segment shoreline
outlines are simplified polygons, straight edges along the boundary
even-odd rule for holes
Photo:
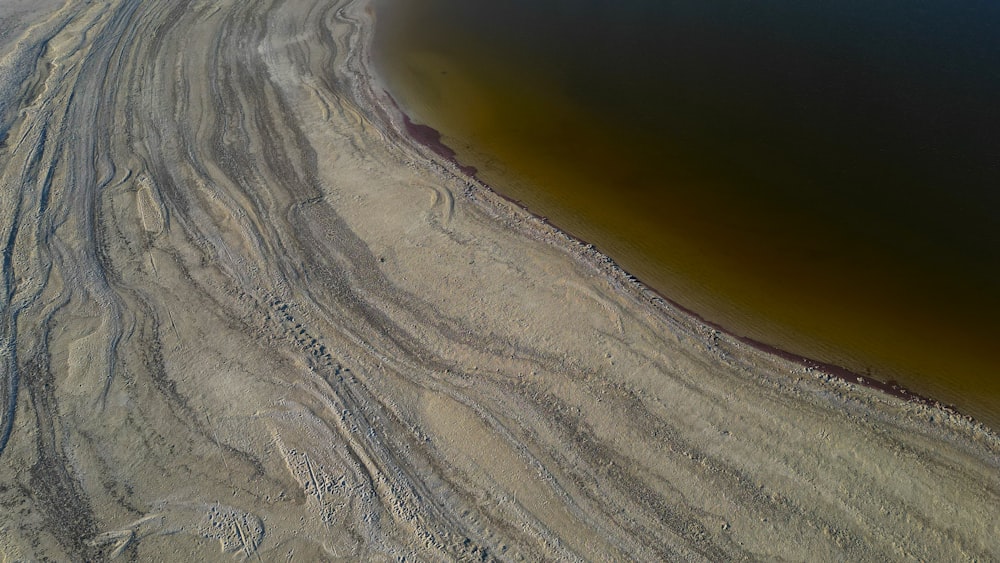
[[[846,382],[881,391],[891,396],[942,409],[949,410],[966,417],[974,423],[979,423],[973,417],[964,414],[956,407],[916,393],[892,381],[883,381],[870,375],[866,376],[839,365],[815,360],[758,340],[738,334],[717,323],[708,320],[696,312],[680,304],[618,265],[611,256],[605,254],[592,243],[575,235],[547,218],[532,211],[520,201],[507,196],[501,191],[478,177],[478,171],[474,166],[464,165],[458,160],[455,151],[441,140],[441,133],[428,125],[415,123],[388,91],[384,92],[402,117],[411,141],[421,144],[451,164],[460,172],[496,196],[517,207],[522,211],[551,226],[563,236],[587,248],[594,248],[600,257],[611,261],[611,266],[629,281],[634,282],[639,291],[651,293],[656,297],[650,302],[655,304],[655,298],[662,300],[672,309],[690,317],[696,322],[726,335],[761,352],[773,355],[811,370],[817,370]]]
[[[0,170],[0,226],[6,231],[13,284],[4,343],[12,354],[1,378],[0,427],[12,430],[0,458],[0,560],[155,560],[172,559],[516,561],[996,560],[1000,554],[995,514],[1000,501],[1000,438],[963,417],[861,386],[743,342],[667,301],[596,249],[492,191],[407,134],[406,123],[362,67],[370,1],[221,2],[201,7],[115,0],[106,4],[66,3],[51,34],[34,41],[10,106],[22,109],[3,150],[12,163]],[[432,144],[436,134],[414,125]]]
[[[818,378],[825,376],[834,378],[843,383],[876,391],[897,399],[940,410],[949,415],[960,417],[973,427],[1000,438],[998,431],[964,412],[958,407],[912,391],[892,380],[883,380],[868,374],[861,374],[842,366],[813,359],[734,332],[722,325],[708,320],[696,312],[680,304],[619,266],[614,258],[603,253],[592,243],[577,236],[531,210],[521,202],[506,195],[500,190],[481,179],[475,166],[460,163],[455,151],[442,141],[442,134],[431,126],[415,122],[381,83],[366,49],[364,69],[372,84],[371,93],[376,93],[375,84],[379,84],[383,98],[373,94],[369,100],[388,123],[409,143],[422,147],[438,157],[438,164],[446,163],[450,173],[523,213],[551,228],[556,239],[564,239],[573,244],[566,249],[575,253],[580,245],[594,254],[587,259],[599,263],[605,263],[619,284],[629,283],[640,294],[650,295],[647,302],[672,320],[674,315],[686,316],[685,320],[722,334],[760,353],[770,355],[804,369]],[[491,212],[504,212],[497,203],[468,198],[478,204],[494,207]],[[397,113],[394,117],[390,112],[390,108]],[[362,43],[371,43],[370,38]]]

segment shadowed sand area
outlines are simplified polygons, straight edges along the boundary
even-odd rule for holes
[[[905,401],[756,350],[685,315],[635,282],[610,260],[498,197],[407,136],[406,123],[367,68],[372,20],[365,1],[143,2],[122,0],[39,7],[0,36],[0,225],[3,244],[0,409],[0,551],[3,560],[390,560],[577,560],[988,560],[1000,558],[1000,441],[985,427],[933,405]]]

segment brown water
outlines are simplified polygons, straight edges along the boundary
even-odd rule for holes
[[[736,333],[884,380],[896,380],[914,391],[951,404],[996,428],[1000,425],[1000,363],[993,352],[998,337],[1000,241],[997,232],[1000,179],[999,42],[991,24],[1000,18],[987,4],[955,8],[931,5],[802,7],[790,2],[759,3],[541,0],[482,3],[453,0],[382,0],[378,5],[377,63],[395,98],[415,120],[438,129],[463,163],[478,167],[481,179],[567,230],[595,244],[631,272],[672,299]]]

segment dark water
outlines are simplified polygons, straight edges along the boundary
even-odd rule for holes
[[[737,333],[906,386],[953,405],[995,427],[1000,426],[1000,363],[994,355],[998,339],[1000,240],[1000,2],[889,1],[547,0],[377,0],[377,63],[394,96],[416,121],[438,128],[463,163],[476,166],[491,185],[607,252],[632,272],[673,299]]]

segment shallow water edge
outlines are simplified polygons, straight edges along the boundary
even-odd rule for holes
[[[520,149],[518,137],[485,140],[461,122],[467,114],[474,120],[491,109],[475,107],[488,92],[460,74],[481,72],[427,56],[408,69],[421,83],[389,73],[382,78],[415,127],[438,128],[433,135],[450,157],[477,171],[478,177],[526,207],[595,245],[630,271],[704,317],[740,335],[859,373],[864,377],[900,382],[904,387],[957,405],[981,419],[1000,419],[1000,383],[997,358],[989,352],[995,331],[996,296],[989,291],[989,265],[976,258],[945,266],[903,264],[902,259],[868,247],[867,238],[847,239],[848,246],[824,257],[830,246],[844,242],[823,234],[832,228],[801,210],[760,207],[740,208],[746,201],[720,194],[701,201],[649,199],[649,194],[624,192],[614,202],[599,194],[590,203],[590,191],[601,191],[601,182],[610,181],[616,166],[635,164],[592,152],[627,151],[636,143],[628,142],[618,150],[614,133],[594,145],[570,143],[550,164],[518,162],[556,131],[543,122],[542,133],[527,131],[529,137]],[[538,110],[566,100],[554,98],[534,107],[526,103],[498,110],[509,123],[520,119],[513,109],[524,109],[530,117],[516,129],[545,118]],[[672,181],[651,166],[639,163],[645,181]],[[558,123],[588,118],[581,112],[561,112]],[[587,139],[596,138],[602,131],[588,126],[578,132]],[[781,258],[784,251],[803,252],[802,260]],[[522,94],[523,86],[492,85]],[[456,116],[441,113],[449,104],[458,108]],[[654,221],[678,223],[664,231]],[[524,80],[546,80],[529,71]],[[979,264],[977,271],[965,271],[966,263]],[[542,185],[540,178],[548,178],[552,185]],[[573,164],[582,157],[587,167]],[[378,71],[386,74],[384,59]],[[551,158],[548,153],[529,159]],[[610,172],[593,169],[604,165]]]

